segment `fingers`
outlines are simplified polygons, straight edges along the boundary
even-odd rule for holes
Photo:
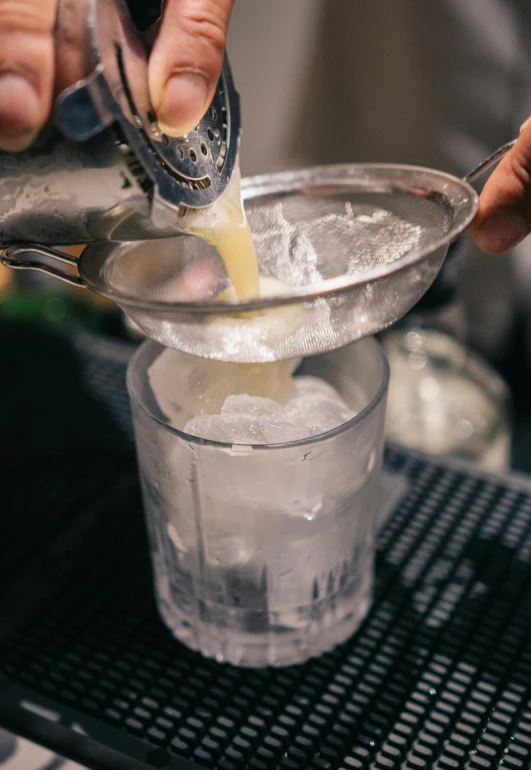
[[[0,149],[18,151],[28,147],[48,118],[50,112],[53,92],[54,70],[54,29],[56,17],[57,0],[0,0]]]
[[[54,90],[54,76],[57,71],[55,90],[59,91],[86,75],[84,55],[84,12],[87,0],[63,0],[61,11],[60,38],[55,55],[54,31],[58,0],[0,0],[0,149],[19,151],[29,146],[49,116]],[[234,0],[167,0],[163,21],[150,58],[149,79],[151,96],[162,130],[171,135],[184,135],[197,124],[205,112],[213,96],[222,65],[227,27]]]
[[[234,0],[167,0],[160,30],[150,57],[149,68],[149,82],[151,98],[161,130],[172,136],[182,136],[195,127],[206,111],[213,97],[222,66],[228,23]]]
[[[55,42],[56,47],[55,60],[55,95],[90,74],[87,70],[86,53],[86,39],[88,0],[60,0],[59,5]]]
[[[522,241],[531,230],[531,120],[522,126],[518,141],[502,160],[485,185],[480,197],[478,210],[471,229],[475,240],[479,247],[490,253],[500,254],[509,250]]]

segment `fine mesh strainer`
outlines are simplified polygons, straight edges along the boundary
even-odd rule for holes
[[[280,295],[224,301],[215,298],[230,284],[222,261],[214,249],[201,240],[190,236],[127,243],[99,242],[88,245],[78,261],[50,248],[14,246],[4,252],[2,261],[12,267],[31,267],[47,271],[114,300],[148,336],[164,345],[207,358],[237,362],[263,362],[302,357],[327,351],[380,331],[402,317],[428,289],[441,267],[450,243],[468,226],[476,210],[478,196],[468,183],[505,153],[512,143],[500,149],[463,180],[438,171],[402,165],[360,164],[330,166],[244,179],[243,192],[247,214],[254,237],[261,276],[277,278],[289,287]]]

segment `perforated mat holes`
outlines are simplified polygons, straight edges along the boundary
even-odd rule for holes
[[[449,768],[528,767],[531,744],[531,651],[526,644],[531,628],[531,498],[522,491],[392,451],[387,454],[388,467],[408,474],[411,484],[409,493],[381,535],[375,604],[361,631],[343,646],[304,666],[285,670],[243,671],[205,661],[174,642],[159,622],[154,609],[138,501],[124,501],[123,508],[103,517],[83,546],[77,568],[61,596],[54,596],[5,641],[0,663],[9,677],[104,721],[154,746],[191,759],[199,766],[229,770],[284,768],[294,770],[351,770],[355,768]]]

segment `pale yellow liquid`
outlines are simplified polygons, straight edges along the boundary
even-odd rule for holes
[[[243,225],[229,220],[225,226],[216,230],[212,233],[210,242],[214,245],[224,262],[227,273],[233,285],[236,297],[241,298],[258,296],[260,292],[259,275],[256,253],[250,228],[247,222]]]
[[[215,298],[218,300],[275,295],[289,290],[286,285],[274,278],[260,278],[256,254],[251,231],[244,212],[241,194],[239,168],[236,168],[226,191],[217,202],[206,210],[196,211],[188,221],[187,232],[205,240],[215,247],[223,260],[232,285]],[[207,319],[204,323],[243,326],[248,335],[254,335],[258,340],[279,341],[297,329],[305,320],[303,307],[299,305],[238,313]],[[244,392],[275,398],[274,393],[279,392],[287,395],[291,389],[291,375],[295,361],[281,361],[274,363],[229,365],[239,367],[243,382],[247,383],[244,390],[233,389],[233,393]]]
[[[232,283],[233,291],[225,292],[222,298],[238,297],[236,298],[255,297],[260,294],[258,263],[251,231],[244,212],[241,195],[239,168],[236,168],[227,189],[217,202],[206,210],[195,212],[187,227],[188,232],[205,240],[215,247],[222,258],[228,275]]]

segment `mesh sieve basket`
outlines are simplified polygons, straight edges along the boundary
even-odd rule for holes
[[[477,195],[466,182],[445,173],[411,166],[380,164],[351,164],[322,167],[244,179],[245,207],[255,241],[261,276],[275,278],[287,285],[285,293],[247,299],[222,301],[215,298],[230,284],[222,261],[213,248],[201,240],[190,236],[130,243],[100,242],[88,245],[75,267],[80,273],[72,279],[115,301],[148,336],[166,346],[211,359],[239,362],[265,362],[317,354],[339,347],[383,329],[402,317],[423,295],[437,275],[451,242],[469,225],[477,205]],[[50,267],[49,260],[72,261],[59,253],[48,251],[48,264],[42,262],[44,250],[34,246],[34,266],[65,278],[65,270]],[[26,258],[32,248],[25,247]]]

